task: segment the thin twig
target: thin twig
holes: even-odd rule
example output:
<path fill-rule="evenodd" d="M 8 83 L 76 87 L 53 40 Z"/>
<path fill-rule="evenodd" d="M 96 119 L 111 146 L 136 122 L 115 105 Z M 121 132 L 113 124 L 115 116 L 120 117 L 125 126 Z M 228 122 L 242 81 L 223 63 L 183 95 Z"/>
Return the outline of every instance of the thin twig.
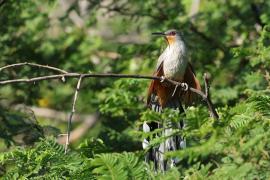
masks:
<path fill-rule="evenodd" d="M 5 66 L 0 68 L 0 72 L 5 69 L 19 67 L 27 65 L 29 66 L 43 68 L 52 70 L 62 73 L 68 73 L 67 71 L 54 67 L 48 65 L 44 65 L 33 63 L 26 62 L 22 63 L 18 63 Z"/>
<path fill-rule="evenodd" d="M 76 128 L 71 131 L 70 130 L 70 134 L 69 143 L 70 143 L 74 142 L 79 139 L 87 133 L 91 127 L 93 127 L 98 120 L 99 118 L 99 113 L 94 113 L 94 114 L 90 116 L 79 124 Z M 67 134 L 62 134 L 62 136 L 58 136 L 57 142 L 61 144 L 66 144 L 66 138 Z M 73 117 L 72 122 L 74 119 Z"/>
<path fill-rule="evenodd" d="M 209 88 L 210 90 L 209 82 L 209 78 L 207 74 L 205 73 L 204 74 L 204 75 L 203 79 L 204 77 L 205 88 L 205 92 L 206 96 L 209 96 L 210 98 Z"/>
<path fill-rule="evenodd" d="M 72 119 L 75 112 L 75 107 L 78 95 L 78 93 L 80 89 L 81 82 L 84 76 L 82 75 L 81 74 L 77 83 L 76 90 L 76 92 L 75 90 L 72 106 L 72 110 L 69 117 L 67 130 L 67 134 L 65 146 L 65 154 L 66 154 L 68 149 L 70 138 L 70 132 Z"/>
<path fill-rule="evenodd" d="M 211 100 L 210 91 L 209 78 L 207 74 L 205 73 L 204 75 L 205 89 L 206 100 L 205 100 L 207 103 L 211 116 L 216 119 L 219 119 L 218 113 L 217 113 L 213 104 Z"/>

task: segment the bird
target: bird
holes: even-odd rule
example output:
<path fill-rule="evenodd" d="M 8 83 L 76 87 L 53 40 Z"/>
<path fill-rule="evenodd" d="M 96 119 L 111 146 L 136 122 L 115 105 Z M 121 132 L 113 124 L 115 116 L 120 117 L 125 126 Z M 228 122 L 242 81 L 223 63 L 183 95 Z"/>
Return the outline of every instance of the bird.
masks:
<path fill-rule="evenodd" d="M 189 61 L 188 52 L 186 44 L 182 33 L 176 29 L 172 29 L 164 32 L 156 32 L 151 34 L 158 36 L 162 36 L 166 40 L 167 46 L 158 59 L 154 75 L 155 76 L 166 78 L 182 83 L 186 83 L 187 87 L 191 87 L 198 90 L 202 90 L 199 82 L 195 75 L 194 69 Z M 149 149 L 145 156 L 145 161 L 148 162 L 153 161 L 155 170 L 165 171 L 174 166 L 180 161 L 177 158 L 165 159 L 164 153 L 181 149 L 186 148 L 186 141 L 184 137 L 179 135 L 173 136 L 172 137 L 173 129 L 183 129 L 185 125 L 184 119 L 180 119 L 177 123 L 168 121 L 166 124 L 159 122 L 154 122 L 148 121 L 143 123 L 143 131 L 147 133 L 155 130 L 159 128 L 165 128 L 160 132 L 155 134 L 154 138 L 161 137 L 165 137 L 165 141 L 159 144 L 158 146 L 150 147 L 151 140 L 150 137 L 144 139 L 142 143 L 143 149 Z M 184 105 L 187 106 L 191 105 L 196 99 L 196 94 L 188 90 L 184 91 L 173 84 L 165 83 L 158 80 L 152 80 L 149 85 L 147 97 L 147 106 L 152 110 L 161 113 L 166 108 L 171 108 L 180 113 L 184 113 Z"/>

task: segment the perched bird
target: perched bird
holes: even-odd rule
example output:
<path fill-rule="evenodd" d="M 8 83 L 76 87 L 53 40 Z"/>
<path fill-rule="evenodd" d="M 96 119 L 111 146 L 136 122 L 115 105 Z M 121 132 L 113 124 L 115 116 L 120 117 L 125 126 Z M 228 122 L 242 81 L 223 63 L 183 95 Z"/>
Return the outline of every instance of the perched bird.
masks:
<path fill-rule="evenodd" d="M 164 32 L 152 33 L 155 35 L 163 36 L 167 43 L 167 47 L 159 57 L 154 75 L 157 76 L 168 78 L 175 81 L 185 83 L 190 87 L 201 90 L 201 86 L 195 76 L 194 70 L 188 60 L 187 48 L 180 32 L 174 29 Z M 176 123 L 173 122 L 165 124 L 154 122 L 143 123 L 143 131 L 148 132 L 153 131 L 158 128 L 165 128 L 161 133 L 157 133 L 155 137 L 167 137 L 165 141 L 157 146 L 151 148 L 146 155 L 145 160 L 148 162 L 153 160 L 154 164 L 155 170 L 159 170 L 164 171 L 173 166 L 177 163 L 177 159 L 174 158 L 170 159 L 164 159 L 164 153 L 177 150 L 184 148 L 186 143 L 184 137 L 180 136 L 170 136 L 175 128 L 184 128 L 184 122 L 182 118 Z M 157 80 L 153 80 L 150 85 L 148 91 L 147 106 L 153 110 L 162 113 L 164 108 L 172 108 L 181 113 L 185 112 L 184 111 L 183 105 L 190 105 L 194 100 L 196 95 L 190 91 L 184 91 L 171 84 L 161 82 Z M 151 138 L 143 139 L 143 147 L 144 149 L 148 148 Z"/>

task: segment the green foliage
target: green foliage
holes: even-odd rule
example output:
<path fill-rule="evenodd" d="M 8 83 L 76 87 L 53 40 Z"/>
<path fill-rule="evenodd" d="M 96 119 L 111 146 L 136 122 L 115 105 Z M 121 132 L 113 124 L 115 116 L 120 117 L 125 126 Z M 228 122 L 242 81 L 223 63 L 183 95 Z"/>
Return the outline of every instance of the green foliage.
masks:
<path fill-rule="evenodd" d="M 69 152 L 66 156 L 64 153 L 64 147 L 56 143 L 55 139 L 50 138 L 48 139 L 44 139 L 39 142 L 32 148 L 23 148 L 19 147 L 9 152 L 1 154 L 0 159 L 0 163 L 8 168 L 8 170 L 3 177 L 3 179 L 26 179 L 30 178 L 37 179 L 67 179 L 65 178 L 74 179 L 145 179 L 146 175 L 146 166 L 142 160 L 133 153 L 121 153 L 123 154 L 113 153 L 103 154 L 99 151 L 95 151 L 96 155 L 91 157 L 84 156 L 87 148 L 88 152 L 93 152 L 93 150 L 88 151 L 93 146 L 99 146 L 97 144 L 102 144 L 101 140 L 96 140 L 97 143 L 93 145 L 92 144 L 82 143 L 79 147 L 78 151 Z M 93 142 L 95 140 L 89 140 Z"/>
<path fill-rule="evenodd" d="M 106 152 L 110 149 L 109 148 L 105 146 L 104 142 L 100 139 L 96 139 L 92 138 L 91 139 L 87 139 L 79 145 L 78 150 L 85 156 L 89 158 L 93 158 L 95 154 L 99 154 L 105 152 Z"/>
<path fill-rule="evenodd" d="M 264 116 L 269 118 L 270 117 L 270 113 L 269 109 L 270 105 L 270 97 L 265 95 L 263 96 L 254 96 L 250 98 L 250 101 L 255 103 L 256 110 L 257 108 Z"/>
<path fill-rule="evenodd" d="M 103 92 L 103 97 L 105 98 L 104 102 L 100 106 L 100 111 L 105 114 L 110 114 L 112 117 L 119 116 L 121 117 L 129 115 L 130 116 L 134 114 L 129 114 L 126 112 L 138 112 L 138 110 L 141 110 L 144 104 L 143 103 L 138 96 L 141 92 L 140 92 L 146 85 L 145 83 L 139 80 L 133 79 L 129 80 L 121 79 L 123 80 L 118 80 L 114 83 L 112 87 L 104 89 Z"/>
<path fill-rule="evenodd" d="M 7 171 L 4 176 L 5 179 L 21 179 L 36 178 L 53 179 L 69 177 L 78 177 L 83 171 L 82 177 L 87 174 L 90 178 L 91 176 L 89 171 L 83 172 L 86 170 L 85 164 L 87 163 L 87 159 L 83 159 L 77 152 L 73 152 L 68 156 L 64 156 L 64 146 L 60 145 L 53 139 L 44 139 L 39 142 L 32 148 L 21 148 L 19 147 L 7 153 L 1 154 L 1 164 L 9 167 Z"/>
<path fill-rule="evenodd" d="M 31 109 L 23 108 L 11 108 L 7 109 L 7 108 L 2 106 L 0 109 L 0 115 L 1 113 L 0 120 L 1 124 L 0 131 L 0 138 L 4 139 L 5 144 L 8 148 L 12 145 L 17 145 L 21 144 L 31 145 L 41 137 L 43 137 L 46 135 L 45 130 L 45 128 L 39 125 Z"/>
<path fill-rule="evenodd" d="M 236 177 L 248 179 L 268 179 L 270 176 L 268 169 L 270 168 L 269 153 L 270 132 L 269 129 L 269 113 L 265 110 L 270 109 L 269 96 L 254 96 L 232 108 L 226 108 L 218 110 L 222 118 L 217 122 L 208 118 L 207 112 L 203 110 L 205 107 L 191 108 L 186 113 L 186 119 L 187 125 L 183 132 L 176 131 L 176 133 L 185 134 L 188 144 L 187 148 L 179 151 L 166 153 L 167 157 L 177 157 L 181 160 L 177 167 L 169 171 L 165 174 L 156 174 L 150 171 L 149 167 L 143 162 L 141 153 L 112 153 L 102 140 L 98 139 L 89 139 L 80 144 L 76 150 L 72 150 L 65 156 L 63 146 L 57 144 L 54 139 L 44 139 L 37 143 L 33 147 L 23 148 L 19 147 L 9 152 L 3 153 L 0 157 L 1 164 L 6 167 L 5 178 L 60 178 L 85 179 L 89 178 L 100 179 L 176 179 L 182 178 L 209 179 L 230 179 Z M 155 117 L 149 112 L 141 116 L 147 119 Z M 157 139 L 153 145 L 158 144 L 165 139 Z M 167 110 L 164 114 L 155 116 L 165 117 Z M 196 118 L 200 125 L 194 124 Z"/>
<path fill-rule="evenodd" d="M 228 110 L 227 108 L 219 112 L 223 116 L 217 124 L 213 123 L 209 128 L 207 136 L 203 136 L 200 132 L 200 140 L 196 139 L 196 143 L 181 151 L 169 153 L 168 156 L 176 156 L 184 160 L 186 159 L 189 165 L 187 170 L 183 170 L 186 166 L 181 167 L 182 172 L 193 172 L 188 176 L 192 177 L 196 174 L 196 177 L 206 177 L 210 179 L 215 179 L 219 178 L 226 179 L 242 178 L 249 179 L 268 179 L 270 175 L 268 171 L 265 170 L 270 167 L 269 158 L 269 144 L 270 132 L 268 128 L 269 122 L 269 115 L 265 114 L 264 110 L 270 108 L 268 96 L 256 96 Z M 192 134 L 192 131 L 203 131 L 203 126 L 198 129 L 189 129 L 189 134 Z M 207 174 L 204 171 L 204 165 L 208 167 Z M 189 138 L 197 136 L 195 132 L 194 135 L 188 138 L 186 140 L 190 142 Z"/>
<path fill-rule="evenodd" d="M 121 179 L 145 179 L 147 174 L 146 173 L 146 167 L 144 163 L 137 157 L 134 154 L 130 153 L 124 153 L 122 154 L 105 154 L 97 155 L 93 161 L 92 160 L 91 164 L 94 168 L 93 173 L 97 175 L 98 179 L 114 179 L 112 180 Z"/>

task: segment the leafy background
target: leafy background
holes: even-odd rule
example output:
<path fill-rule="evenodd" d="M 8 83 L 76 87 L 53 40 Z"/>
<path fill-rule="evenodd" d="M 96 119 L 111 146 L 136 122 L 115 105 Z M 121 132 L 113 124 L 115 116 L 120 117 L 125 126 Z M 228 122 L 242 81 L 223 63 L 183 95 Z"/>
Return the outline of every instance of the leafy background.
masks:
<path fill-rule="evenodd" d="M 86 179 L 269 179 L 270 157 L 270 132 L 269 127 L 270 113 L 270 99 L 269 95 L 270 81 L 269 69 L 270 65 L 270 2 L 265 0 L 222 0 L 218 1 L 202 0 L 163 1 L 151 0 L 126 1 L 106 0 L 69 0 L 33 1 L 0 0 L 0 66 L 26 61 L 58 67 L 70 72 L 96 72 L 103 73 L 152 74 L 158 56 L 166 45 L 164 40 L 150 37 L 152 32 L 176 28 L 183 32 L 190 54 L 190 59 L 201 82 L 203 73 L 208 72 L 211 76 L 211 89 L 213 102 L 217 107 L 221 119 L 217 122 L 209 117 L 205 104 L 201 101 L 186 110 L 187 127 L 182 131 L 187 138 L 187 148 L 180 151 L 168 153 L 167 156 L 177 156 L 182 160 L 177 166 L 164 174 L 152 172 L 151 165 L 143 163 L 143 152 L 141 148 L 141 139 L 150 135 L 139 132 L 139 124 L 152 118 L 166 118 L 169 111 L 162 116 L 146 110 L 145 103 L 146 90 L 149 82 L 145 80 L 88 79 L 83 82 L 76 108 L 78 114 L 99 114 L 98 121 L 79 138 L 71 144 L 71 150 L 65 156 L 63 146 L 59 144 L 59 134 L 66 132 L 66 123 L 53 118 L 36 117 L 29 107 L 42 107 L 69 113 L 76 84 L 76 80 L 69 80 L 65 83 L 58 81 L 46 81 L 33 84 L 23 84 L 5 85 L 0 88 L 0 146 L 1 150 L 0 161 L 0 174 L 5 179 L 49 179 L 53 178 Z M 52 74 L 46 70 L 26 67 L 1 71 L 1 80 Z M 81 124 L 73 122 L 73 131 Z M 17 105 L 23 105 L 20 109 Z"/>

